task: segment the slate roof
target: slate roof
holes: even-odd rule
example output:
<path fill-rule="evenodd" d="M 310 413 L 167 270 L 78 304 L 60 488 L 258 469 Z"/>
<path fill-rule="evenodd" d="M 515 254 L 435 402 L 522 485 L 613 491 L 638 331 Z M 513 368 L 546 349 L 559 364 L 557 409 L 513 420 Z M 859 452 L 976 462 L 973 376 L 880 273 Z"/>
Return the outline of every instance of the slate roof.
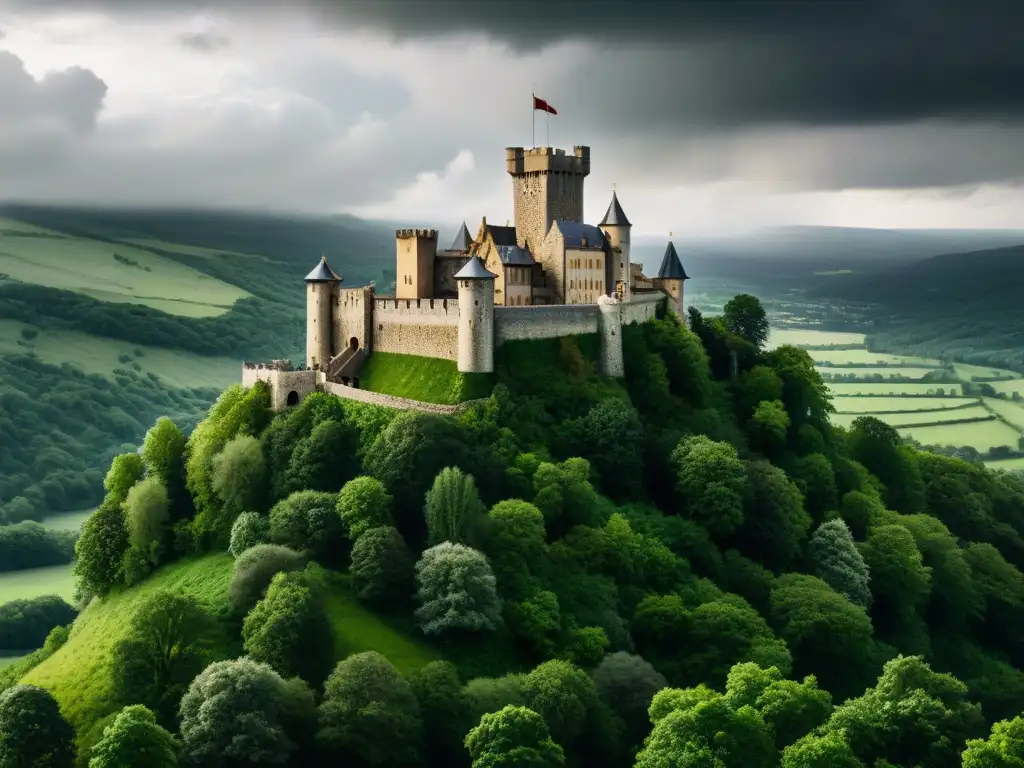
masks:
<path fill-rule="evenodd" d="M 586 247 L 598 249 L 603 248 L 605 239 L 601 230 L 596 226 L 569 221 L 557 221 L 556 225 L 563 236 L 567 248 L 583 248 L 582 239 L 586 239 L 587 243 Z"/>
<path fill-rule="evenodd" d="M 510 246 L 496 246 L 502 265 L 519 266 L 528 266 L 533 265 L 535 261 L 529 250 L 520 247 L 516 245 Z"/>
<path fill-rule="evenodd" d="M 517 235 L 515 226 L 498 226 L 488 225 L 487 230 L 491 235 L 496 246 L 512 246 L 517 244 Z"/>
<path fill-rule="evenodd" d="M 464 251 L 468 250 L 470 245 L 474 241 L 470 235 L 467 226 L 464 221 L 461 227 L 448 250 L 452 252 Z"/>
<path fill-rule="evenodd" d="M 685 280 L 689 279 L 684 270 L 676 250 L 672 241 L 669 241 L 661 264 L 658 273 L 657 277 L 664 279 L 674 279 Z"/>
<path fill-rule="evenodd" d="M 335 273 L 326 260 L 326 256 L 322 256 L 320 261 L 317 265 L 305 278 L 305 282 L 341 282 L 341 278 Z"/>
<path fill-rule="evenodd" d="M 631 226 L 631 225 L 622 208 L 616 194 L 613 190 L 613 196 L 610 204 L 599 226 Z"/>
<path fill-rule="evenodd" d="M 461 280 L 482 279 L 495 279 L 496 275 L 488 271 L 483 264 L 478 256 L 473 256 L 467 262 L 465 266 L 454 275 L 455 279 Z"/>

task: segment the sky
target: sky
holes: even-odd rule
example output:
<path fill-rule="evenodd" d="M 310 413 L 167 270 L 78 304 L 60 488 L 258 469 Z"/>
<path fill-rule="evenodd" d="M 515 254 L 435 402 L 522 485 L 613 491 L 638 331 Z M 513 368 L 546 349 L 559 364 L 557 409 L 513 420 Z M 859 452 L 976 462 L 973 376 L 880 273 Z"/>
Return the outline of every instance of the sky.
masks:
<path fill-rule="evenodd" d="M 504 171 L 504 147 L 539 144 L 591 146 L 592 172 L 586 183 L 585 217 L 596 223 L 615 189 L 638 236 L 732 234 L 779 223 L 901 228 L 1024 228 L 1024 5 L 1020 0 L 730 0 L 702 1 L 577 0 L 288 0 L 0 0 L 0 200 L 107 205 L 248 208 L 312 214 L 337 213 L 447 228 L 466 219 L 474 231 L 482 216 L 500 224 L 512 217 L 511 181 Z M 533 91 L 559 109 L 557 117 L 531 112 Z"/>

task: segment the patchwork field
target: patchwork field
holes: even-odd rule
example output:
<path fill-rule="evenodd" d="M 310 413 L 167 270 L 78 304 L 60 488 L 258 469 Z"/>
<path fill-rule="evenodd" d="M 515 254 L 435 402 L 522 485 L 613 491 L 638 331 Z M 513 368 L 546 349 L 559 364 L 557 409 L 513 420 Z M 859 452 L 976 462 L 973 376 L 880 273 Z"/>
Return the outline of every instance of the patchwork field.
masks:
<path fill-rule="evenodd" d="M 45 363 L 58 366 L 66 363 L 86 373 L 93 373 L 110 377 L 115 369 L 134 369 L 157 375 L 167 384 L 174 387 L 213 387 L 223 389 L 236 382 L 240 375 L 240 360 L 223 357 L 208 357 L 177 350 L 143 346 L 79 332 L 40 330 L 16 320 L 0 319 L 0 355 L 33 354 Z"/>
<path fill-rule="evenodd" d="M 69 601 L 73 598 L 74 586 L 71 565 L 59 565 L 18 571 L 9 571 L 0 573 L 0 604 L 17 599 L 29 599 L 43 595 L 55 594 Z"/>
<path fill-rule="evenodd" d="M 1024 404 L 1001 398 L 964 396 L 963 387 L 977 378 L 995 380 L 986 382 L 998 393 L 1024 393 L 1024 377 L 1015 372 L 959 363 L 949 366 L 938 360 L 923 357 L 871 352 L 864 345 L 864 336 L 860 334 L 784 328 L 772 332 L 768 346 L 789 344 L 806 348 L 820 373 L 861 378 L 895 375 L 917 379 L 942 368 L 958 377 L 959 382 L 827 381 L 837 413 L 832 416 L 833 423 L 848 428 L 858 416 L 871 415 L 897 428 L 901 435 L 915 439 L 926 445 L 947 445 L 973 448 L 984 454 L 994 448 L 1005 447 L 1017 452 L 1024 433 Z M 1010 469 L 1024 468 L 1024 457 L 987 461 L 988 466 Z M 824 347 L 861 345 L 850 349 L 826 349 Z"/>
<path fill-rule="evenodd" d="M 986 461 L 985 464 L 989 469 L 997 469 L 1007 471 L 1024 471 L 1024 457 L 1018 457 L 1016 458 Z"/>
<path fill-rule="evenodd" d="M 243 290 L 165 257 L 125 244 L 115 244 L 71 236 L 7 219 L 0 219 L 0 278 L 46 286 L 81 293 L 103 301 L 146 305 L 171 314 L 193 317 L 209 317 L 223 314 L 239 299 L 250 295 Z"/>

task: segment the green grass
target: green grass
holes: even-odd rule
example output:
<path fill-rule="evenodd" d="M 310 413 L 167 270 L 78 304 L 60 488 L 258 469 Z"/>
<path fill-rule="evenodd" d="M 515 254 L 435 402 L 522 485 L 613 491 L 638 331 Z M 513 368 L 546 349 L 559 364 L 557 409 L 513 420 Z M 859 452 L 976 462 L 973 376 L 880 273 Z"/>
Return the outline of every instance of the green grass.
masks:
<path fill-rule="evenodd" d="M 897 377 L 916 379 L 921 379 L 926 375 L 934 372 L 936 368 L 905 366 L 901 367 L 887 366 L 868 366 L 846 367 L 817 366 L 817 370 L 823 375 L 828 374 L 839 376 L 855 376 L 859 378 L 865 378 L 880 375 L 886 378 Z"/>
<path fill-rule="evenodd" d="M 912 437 L 926 445 L 948 445 L 972 447 L 981 452 L 985 452 L 996 446 L 1009 446 L 1015 450 L 1021 435 L 1020 431 L 998 420 L 993 420 L 985 422 L 964 424 L 941 425 L 916 428 L 902 428 L 897 430 L 905 437 Z"/>
<path fill-rule="evenodd" d="M 833 398 L 833 403 L 838 413 L 852 413 L 857 415 L 909 411 L 933 410 L 942 409 L 962 409 L 979 403 L 978 398 L 936 397 L 923 398 L 891 397 L 838 396 Z"/>
<path fill-rule="evenodd" d="M 935 391 L 940 388 L 948 395 L 962 395 L 962 387 L 960 383 L 904 382 L 828 382 L 828 388 L 835 396 L 866 395 L 886 396 L 913 395 L 927 395 L 929 391 Z"/>
<path fill-rule="evenodd" d="M 1024 380 L 1018 379 L 1019 380 L 990 382 L 990 384 L 996 392 L 1005 393 L 1010 396 L 1015 392 L 1019 393 L 1024 397 Z"/>
<path fill-rule="evenodd" d="M 250 295 L 246 291 L 165 257 L 125 244 L 114 244 L 92 239 L 69 236 L 7 219 L 0 219 L 0 273 L 13 280 L 81 293 L 104 301 L 147 305 L 171 314 L 189 317 L 213 317 L 224 313 L 239 299 Z"/>
<path fill-rule="evenodd" d="M 812 329 L 786 328 L 772 328 L 767 345 L 769 349 L 784 345 L 797 346 L 830 346 L 863 345 L 865 341 L 865 334 L 861 333 L 827 331 Z"/>
<path fill-rule="evenodd" d="M 970 382 L 972 377 L 1014 379 L 1020 383 L 1024 384 L 1024 380 L 1019 373 L 1003 369 L 959 363 L 953 365 L 959 379 Z"/>
<path fill-rule="evenodd" d="M 19 656 L 0 656 L 0 669 L 4 669 L 17 662 L 24 658 L 24 654 Z"/>
<path fill-rule="evenodd" d="M 983 398 L 984 406 L 989 409 L 1002 420 L 1019 429 L 1024 431 L 1024 403 L 1020 403 L 994 398 Z"/>
<path fill-rule="evenodd" d="M 940 366 L 940 361 L 924 357 L 872 352 L 866 349 L 830 350 L 809 350 L 810 357 L 817 363 L 828 362 L 840 365 L 845 364 L 868 365 L 903 365 Z"/>
<path fill-rule="evenodd" d="M 129 631 L 131 620 L 142 598 L 163 589 L 192 596 L 203 601 L 214 611 L 224 610 L 227 605 L 226 593 L 231 577 L 233 560 L 229 554 L 217 554 L 178 562 L 160 570 L 137 587 L 119 592 L 101 600 L 94 600 L 76 620 L 67 643 L 52 656 L 33 669 L 23 678 L 24 682 L 42 686 L 54 695 L 66 717 L 81 732 L 117 706 L 112 697 L 110 667 L 112 647 Z M 225 659 L 230 653 L 226 643 L 215 648 L 215 655 Z"/>
<path fill-rule="evenodd" d="M 41 362 L 57 366 L 66 363 L 88 374 L 98 374 L 111 378 L 115 369 L 131 369 L 159 376 L 168 386 L 189 388 L 200 387 L 226 388 L 239 380 L 241 360 L 224 357 L 209 357 L 178 350 L 145 346 L 75 331 L 57 330 L 40 330 L 16 320 L 0 318 L 0 355 L 34 354 Z M 123 356 L 130 358 L 130 362 L 124 362 Z"/>
<path fill-rule="evenodd" d="M 123 242 L 137 245 L 146 248 L 150 248 L 206 258 L 215 258 L 223 255 L 248 256 L 250 255 L 228 250 L 220 250 L 177 243 L 171 243 L 156 239 L 146 238 L 118 238 Z"/>
<path fill-rule="evenodd" d="M 360 604 L 349 591 L 347 580 L 342 575 L 334 575 L 331 581 L 331 590 L 326 601 L 326 608 L 334 636 L 335 656 L 340 660 L 352 654 L 372 650 L 382 653 L 402 674 L 408 674 L 441 657 L 436 652 L 423 642 L 406 634 Z"/>
<path fill-rule="evenodd" d="M 992 469 L 1011 471 L 1019 470 L 1024 471 L 1024 456 L 1015 458 L 988 461 L 984 462 L 987 468 Z"/>
<path fill-rule="evenodd" d="M 73 598 L 74 586 L 71 565 L 52 566 L 14 571 L 0 572 L 0 604 L 17 599 L 29 599 L 48 594 L 55 594 L 69 601 Z"/>
<path fill-rule="evenodd" d="M 42 524 L 48 528 L 56 530 L 63 530 L 78 531 L 87 518 L 95 511 L 95 507 L 87 509 L 67 512 L 49 516 L 42 521 Z"/>
<path fill-rule="evenodd" d="M 965 419 L 979 419 L 992 418 L 992 414 L 981 405 L 964 408 L 948 409 L 941 411 L 909 411 L 898 413 L 882 414 L 856 413 L 842 414 L 838 413 L 831 416 L 831 423 L 848 428 L 855 419 L 867 415 L 874 415 L 881 420 L 894 427 L 901 427 L 914 424 L 929 424 L 933 423 L 959 421 Z M 927 402 L 926 398 L 916 398 L 916 400 Z"/>
<path fill-rule="evenodd" d="M 490 395 L 491 384 L 489 376 L 478 374 L 461 374 L 455 361 L 393 353 L 374 352 L 364 363 L 359 375 L 359 384 L 361 388 L 371 391 L 430 403 L 453 404 Z"/>

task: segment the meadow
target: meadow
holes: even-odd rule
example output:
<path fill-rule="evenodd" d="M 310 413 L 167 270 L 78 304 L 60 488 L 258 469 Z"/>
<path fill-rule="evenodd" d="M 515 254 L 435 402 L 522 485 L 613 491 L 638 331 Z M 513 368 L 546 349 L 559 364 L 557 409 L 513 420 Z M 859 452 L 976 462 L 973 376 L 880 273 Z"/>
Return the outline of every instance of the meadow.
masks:
<path fill-rule="evenodd" d="M 1021 403 L 994 398 L 984 398 L 984 405 L 1002 419 L 1011 425 L 1016 427 L 1024 432 L 1024 403 Z"/>
<path fill-rule="evenodd" d="M 832 423 L 848 428 L 856 418 L 866 415 L 874 415 L 894 427 L 898 427 L 945 422 L 955 422 L 971 419 L 998 421 L 996 417 L 980 404 L 963 408 L 949 408 L 937 411 L 930 411 L 910 410 L 898 413 L 875 414 L 857 413 L 836 413 L 831 416 Z"/>
<path fill-rule="evenodd" d="M 933 367 L 859 365 L 857 367 L 818 365 L 817 368 L 822 375 L 845 376 L 853 375 L 859 378 L 866 378 L 876 376 L 881 376 L 886 378 L 895 377 L 914 379 L 921 379 L 926 375 L 938 369 Z"/>
<path fill-rule="evenodd" d="M 866 337 L 864 333 L 823 331 L 824 330 L 781 327 L 783 328 L 772 328 L 766 346 L 770 349 L 779 346 L 788 345 L 802 347 L 850 346 L 854 345 L 861 346 L 865 344 Z"/>
<path fill-rule="evenodd" d="M 7 219 L 0 219 L 0 278 L 75 292 L 107 302 L 141 304 L 175 315 L 190 317 L 215 317 L 228 311 L 236 301 L 251 295 L 242 289 L 161 255 L 123 243 L 110 243 L 93 239 L 76 237 Z"/>
<path fill-rule="evenodd" d="M 906 382 L 844 382 L 829 383 L 829 388 L 835 395 L 842 396 L 868 395 L 909 396 L 923 396 L 935 393 L 937 389 L 943 389 L 945 395 L 962 395 L 962 387 L 960 383 Z"/>
<path fill-rule="evenodd" d="M 980 452 L 984 452 L 999 446 L 1009 446 L 1015 450 L 1021 435 L 1021 431 L 1001 421 L 994 419 L 990 421 L 974 423 L 942 425 L 897 429 L 903 437 L 911 437 L 926 445 L 950 445 L 974 448 Z"/>
<path fill-rule="evenodd" d="M 967 397 L 930 397 L 924 400 L 917 398 L 878 396 L 840 396 L 833 397 L 833 404 L 837 413 L 868 414 L 887 414 L 913 411 L 922 412 L 969 408 L 980 403 L 979 398 Z"/>

